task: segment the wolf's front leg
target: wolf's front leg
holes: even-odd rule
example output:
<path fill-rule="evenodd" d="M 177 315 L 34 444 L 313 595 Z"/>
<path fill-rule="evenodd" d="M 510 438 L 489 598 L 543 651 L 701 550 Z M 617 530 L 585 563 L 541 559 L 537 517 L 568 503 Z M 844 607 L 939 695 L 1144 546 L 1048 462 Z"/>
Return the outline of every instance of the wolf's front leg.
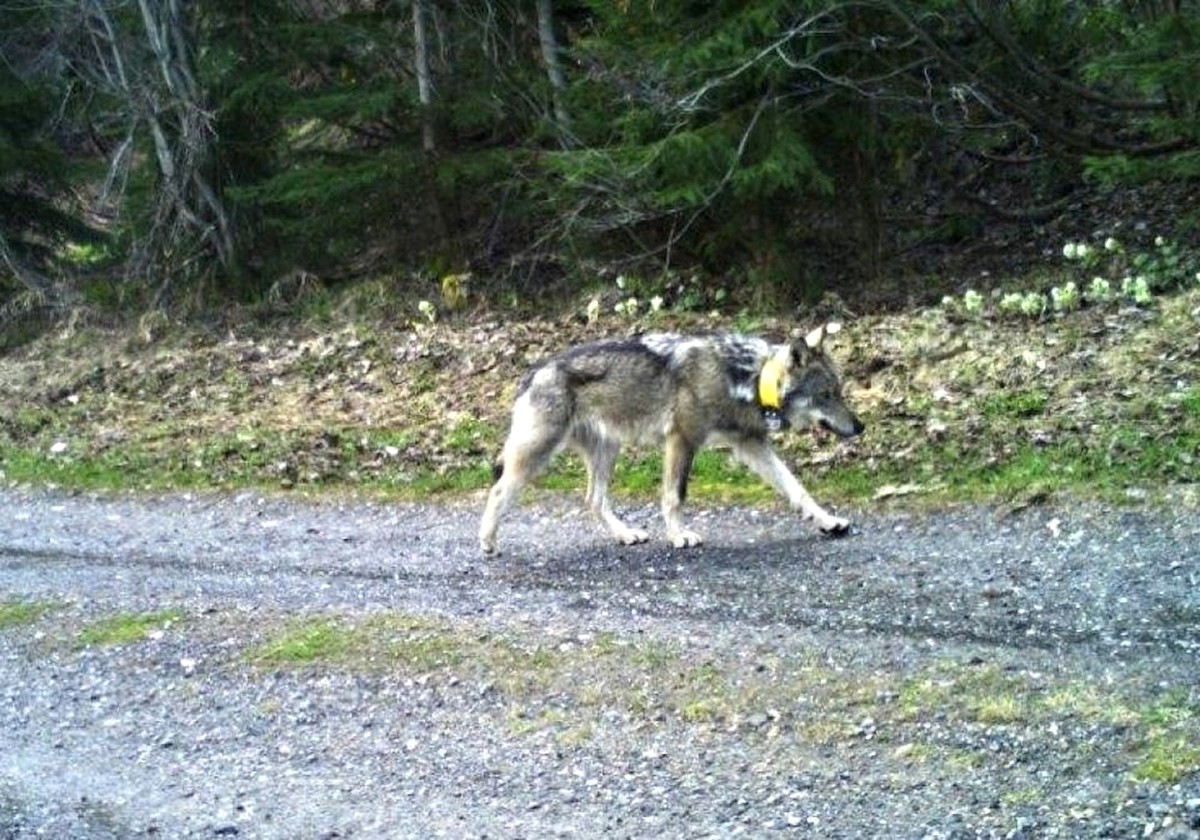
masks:
<path fill-rule="evenodd" d="M 740 442 L 735 450 L 737 457 L 787 499 L 792 509 L 799 511 L 804 519 L 812 520 L 819 530 L 828 535 L 841 535 L 849 532 L 850 520 L 833 515 L 819 505 L 763 439 Z"/>
<path fill-rule="evenodd" d="M 687 484 L 696 449 L 680 434 L 674 433 L 666 438 L 664 448 L 662 500 L 662 512 L 666 527 L 667 537 L 674 547 L 683 548 L 701 545 L 703 541 L 699 534 L 683 526 L 681 512 L 682 504 L 686 498 Z"/>

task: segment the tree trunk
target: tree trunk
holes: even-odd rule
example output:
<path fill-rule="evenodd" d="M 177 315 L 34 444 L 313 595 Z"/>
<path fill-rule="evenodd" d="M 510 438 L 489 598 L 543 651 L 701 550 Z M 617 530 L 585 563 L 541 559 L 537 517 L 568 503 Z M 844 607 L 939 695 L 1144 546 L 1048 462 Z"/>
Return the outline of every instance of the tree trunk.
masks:
<path fill-rule="evenodd" d="M 571 145 L 571 132 L 570 117 L 565 104 L 566 81 L 558 55 L 559 49 L 553 25 L 553 17 L 552 0 L 537 0 L 537 12 L 538 30 L 542 56 L 551 90 L 554 118 L 560 141 L 565 147 Z"/>
<path fill-rule="evenodd" d="M 414 71 L 417 79 L 424 159 L 423 166 L 430 218 L 440 253 L 446 258 L 450 249 L 450 238 L 443 211 L 435 172 L 437 149 L 437 142 L 432 104 L 432 79 L 430 65 L 429 35 L 426 25 L 426 0 L 412 0 L 414 48 Z"/>
<path fill-rule="evenodd" d="M 436 153 L 436 139 L 432 111 L 432 85 L 430 69 L 428 33 L 426 26 L 425 0 L 412 0 L 414 44 L 414 69 L 417 80 L 422 129 L 422 148 L 428 156 Z"/>

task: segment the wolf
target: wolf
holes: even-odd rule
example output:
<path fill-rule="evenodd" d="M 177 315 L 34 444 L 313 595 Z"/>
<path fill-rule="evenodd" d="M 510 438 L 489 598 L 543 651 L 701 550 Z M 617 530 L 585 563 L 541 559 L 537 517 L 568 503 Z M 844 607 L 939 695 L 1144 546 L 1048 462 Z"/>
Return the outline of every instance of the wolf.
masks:
<path fill-rule="evenodd" d="M 734 455 L 787 499 L 791 507 L 829 536 L 847 533 L 851 523 L 822 509 L 767 443 L 769 433 L 777 429 L 820 426 L 846 438 L 861 434 L 865 426 L 845 403 L 837 370 L 823 347 L 826 336 L 836 332 L 839 325 L 830 322 L 789 343 L 773 344 L 763 338 L 733 333 L 698 334 L 650 333 L 626 339 L 610 339 L 574 346 L 530 368 L 519 382 L 508 436 L 494 470 L 495 482 L 488 494 L 478 536 L 483 553 L 495 552 L 498 523 L 521 489 L 543 470 L 555 453 L 567 446 L 581 453 L 587 472 L 586 502 L 592 513 L 618 542 L 625 545 L 646 542 L 648 532 L 626 525 L 613 511 L 607 490 L 622 443 L 663 445 L 661 509 L 669 542 L 680 549 L 702 544 L 701 536 L 684 525 L 681 512 L 696 451 L 708 444 L 729 445 Z"/>

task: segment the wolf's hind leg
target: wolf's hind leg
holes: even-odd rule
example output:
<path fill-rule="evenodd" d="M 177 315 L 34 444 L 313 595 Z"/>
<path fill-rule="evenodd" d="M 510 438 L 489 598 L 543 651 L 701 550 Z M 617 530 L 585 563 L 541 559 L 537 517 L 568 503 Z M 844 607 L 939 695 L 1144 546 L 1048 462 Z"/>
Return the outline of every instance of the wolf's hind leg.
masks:
<path fill-rule="evenodd" d="M 489 492 L 479 531 L 480 546 L 484 553 L 496 552 L 496 534 L 500 519 L 515 500 L 521 489 L 542 471 L 560 445 L 565 434 L 564 423 L 534 413 L 527 402 L 523 404 L 519 401 L 514 411 L 511 431 L 502 451 L 500 476 Z"/>
<path fill-rule="evenodd" d="M 613 511 L 608 493 L 609 486 L 620 448 L 620 443 L 612 438 L 596 434 L 581 434 L 575 445 L 584 457 L 588 475 L 586 501 L 589 509 L 619 543 L 627 545 L 645 542 L 650 538 L 647 531 L 626 525 Z"/>

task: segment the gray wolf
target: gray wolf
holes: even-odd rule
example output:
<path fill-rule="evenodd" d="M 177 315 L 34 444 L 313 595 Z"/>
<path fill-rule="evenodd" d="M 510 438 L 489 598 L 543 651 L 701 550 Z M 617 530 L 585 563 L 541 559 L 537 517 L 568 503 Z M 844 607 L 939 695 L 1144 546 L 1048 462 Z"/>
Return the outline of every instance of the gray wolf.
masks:
<path fill-rule="evenodd" d="M 497 464 L 478 535 L 483 552 L 495 552 L 498 523 L 523 486 L 533 479 L 559 450 L 567 446 L 581 453 L 587 469 L 586 501 L 592 513 L 621 545 L 646 542 L 648 532 L 624 524 L 613 511 L 607 490 L 622 443 L 663 444 L 662 510 L 667 538 L 676 548 L 700 545 L 702 537 L 684 525 L 680 513 L 694 456 L 704 444 L 728 444 L 739 459 L 787 499 L 791 507 L 826 534 L 841 535 L 851 523 L 826 511 L 815 501 L 768 444 L 768 432 L 784 427 L 801 428 L 821 426 L 845 438 L 859 435 L 865 427 L 843 402 L 838 372 L 822 347 L 825 337 L 839 327 L 829 323 L 790 343 L 772 344 L 765 339 L 737 334 L 687 335 L 657 332 L 627 339 L 611 339 L 575 346 L 532 367 L 519 382 L 509 434 Z"/>

